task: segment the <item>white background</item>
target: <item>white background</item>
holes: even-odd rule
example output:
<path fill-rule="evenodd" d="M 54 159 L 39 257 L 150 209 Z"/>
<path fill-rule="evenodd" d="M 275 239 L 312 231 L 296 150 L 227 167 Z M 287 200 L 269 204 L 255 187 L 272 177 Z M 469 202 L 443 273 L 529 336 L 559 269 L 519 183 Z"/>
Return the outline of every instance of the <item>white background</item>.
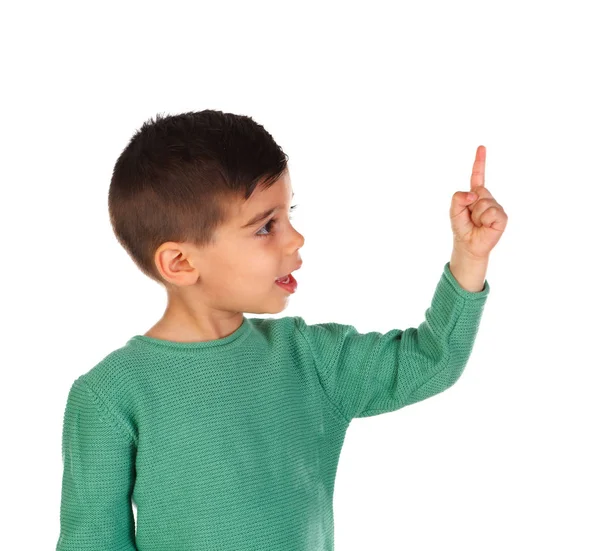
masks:
<path fill-rule="evenodd" d="M 107 191 L 114 163 L 136 129 L 150 116 L 209 108 L 251 116 L 269 131 L 287 154 L 295 194 L 294 224 L 305 235 L 298 289 L 280 316 L 301 315 L 309 323 L 328 321 L 353 324 L 361 333 L 419 326 L 453 247 L 448 210 L 454 191 L 467 191 L 477 145 L 487 147 L 486 186 L 510 216 L 507 229 L 491 255 L 487 275 L 490 291 L 475 345 L 463 376 L 450 390 L 398 411 L 352 421 L 341 453 L 334 497 L 336 551 L 600 549 L 600 501 L 598 313 L 600 90 L 598 77 L 599 21 L 592 2 L 520 2 L 224 2 L 14 3 L 2 11 L 2 44 L 2 319 L 3 549 L 54 549 L 58 538 L 62 467 L 60 431 L 70 383 L 134 334 L 142 334 L 160 318 L 167 301 L 163 290 L 140 273 L 112 235 L 107 212 Z"/>

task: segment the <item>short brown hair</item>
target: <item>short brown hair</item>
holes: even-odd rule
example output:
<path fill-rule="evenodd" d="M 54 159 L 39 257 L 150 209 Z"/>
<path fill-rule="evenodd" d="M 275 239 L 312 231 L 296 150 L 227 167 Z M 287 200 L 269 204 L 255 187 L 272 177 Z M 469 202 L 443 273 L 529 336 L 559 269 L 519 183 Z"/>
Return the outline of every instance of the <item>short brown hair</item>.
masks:
<path fill-rule="evenodd" d="M 286 171 L 289 158 L 266 130 L 251 117 L 207 109 L 202 111 L 165 116 L 157 113 L 155 120 L 149 119 L 135 133 L 115 163 L 108 195 L 108 206 L 111 225 L 118 240 L 141 271 L 158 283 L 164 284 L 154 262 L 154 252 L 165 241 L 190 242 L 202 247 L 214 242 L 215 229 L 228 219 L 227 203 L 236 198 L 248 199 L 258 184 L 267 189 Z"/>

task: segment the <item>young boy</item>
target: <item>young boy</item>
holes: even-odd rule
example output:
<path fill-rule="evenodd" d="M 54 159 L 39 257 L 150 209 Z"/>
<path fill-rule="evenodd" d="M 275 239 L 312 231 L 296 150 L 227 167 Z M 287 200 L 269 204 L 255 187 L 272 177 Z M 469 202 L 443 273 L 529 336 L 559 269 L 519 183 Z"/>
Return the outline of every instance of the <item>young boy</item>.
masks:
<path fill-rule="evenodd" d="M 456 239 L 451 261 L 446 265 L 420 327 L 359 334 L 353 326 L 330 322 L 307 326 L 302 317 L 248 318 L 243 313 L 280 313 L 297 286 L 293 274 L 302 264 L 299 252 L 305 239 L 289 222 L 293 193 L 285 155 L 266 130 L 249 117 L 209 110 L 151 119 L 132 138 L 115 165 L 108 196 L 110 219 L 116 236 L 138 267 L 167 290 L 168 304 L 162 318 L 143 335 L 135 335 L 72 383 L 65 408 L 62 445 L 63 473 L 58 551 L 330 551 L 334 549 L 333 494 L 337 463 L 350 420 L 394 411 L 444 391 L 458 380 L 470 356 L 489 288 L 485 275 L 488 255 L 506 226 L 506 215 L 483 186 L 484 148 L 478 149 L 471 189 L 480 197 L 471 201 L 465 192 L 455 192 L 450 215 Z M 137 508 L 137 531 L 132 506 Z"/>

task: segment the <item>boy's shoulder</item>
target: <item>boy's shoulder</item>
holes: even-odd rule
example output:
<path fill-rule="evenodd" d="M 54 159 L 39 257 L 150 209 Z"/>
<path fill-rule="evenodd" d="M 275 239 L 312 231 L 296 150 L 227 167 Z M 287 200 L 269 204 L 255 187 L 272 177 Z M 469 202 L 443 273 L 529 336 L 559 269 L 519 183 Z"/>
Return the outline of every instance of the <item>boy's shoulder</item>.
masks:
<path fill-rule="evenodd" d="M 77 377 L 71 386 L 70 395 L 74 392 L 77 397 L 83 391 L 102 413 L 106 414 L 108 418 L 115 419 L 117 423 L 133 441 L 137 441 L 137 434 L 135 428 L 135 422 L 132 415 L 132 405 L 136 400 L 136 388 L 140 388 L 136 380 L 136 372 L 140 371 L 139 367 L 143 364 L 142 351 L 136 349 L 128 343 L 108 353 L 90 369 Z"/>
<path fill-rule="evenodd" d="M 261 319 L 255 318 L 251 319 L 255 327 L 262 335 L 265 339 L 283 346 L 297 345 L 301 346 L 307 344 L 311 337 L 310 329 L 316 326 L 310 324 L 301 316 L 287 316 L 279 318 L 265 318 Z M 341 326 L 339 324 L 332 322 L 318 324 L 319 326 L 334 327 Z"/>
<path fill-rule="evenodd" d="M 131 339 L 122 346 L 107 353 L 86 372 L 79 376 L 73 384 L 83 384 L 101 400 L 116 407 L 120 405 L 127 407 L 134 400 L 140 384 L 140 379 L 143 375 L 144 367 L 152 358 L 150 352 L 141 347 L 136 347 Z"/>
<path fill-rule="evenodd" d="M 79 378 L 92 387 L 103 387 L 117 378 L 122 378 L 139 360 L 143 359 L 144 351 L 132 346 L 132 341 L 130 340 L 122 346 L 108 353 L 104 356 L 86 372 L 82 374 Z"/>
<path fill-rule="evenodd" d="M 270 317 L 264 318 L 248 318 L 248 320 L 255 329 L 267 336 L 274 336 L 281 333 L 281 331 L 292 331 L 297 328 L 298 320 L 302 318 L 299 316 L 283 316 L 285 317 L 275 318 Z"/>

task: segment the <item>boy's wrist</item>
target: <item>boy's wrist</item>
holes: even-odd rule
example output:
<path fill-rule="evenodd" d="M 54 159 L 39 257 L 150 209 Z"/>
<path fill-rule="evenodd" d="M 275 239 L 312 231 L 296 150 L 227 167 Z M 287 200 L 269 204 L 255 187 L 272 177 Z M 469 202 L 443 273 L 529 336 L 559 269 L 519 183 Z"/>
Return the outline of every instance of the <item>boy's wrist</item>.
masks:
<path fill-rule="evenodd" d="M 481 292 L 484 286 L 489 257 L 481 258 L 476 258 L 455 248 L 453 248 L 449 267 L 452 274 L 461 287 L 467 291 L 472 292 Z"/>

